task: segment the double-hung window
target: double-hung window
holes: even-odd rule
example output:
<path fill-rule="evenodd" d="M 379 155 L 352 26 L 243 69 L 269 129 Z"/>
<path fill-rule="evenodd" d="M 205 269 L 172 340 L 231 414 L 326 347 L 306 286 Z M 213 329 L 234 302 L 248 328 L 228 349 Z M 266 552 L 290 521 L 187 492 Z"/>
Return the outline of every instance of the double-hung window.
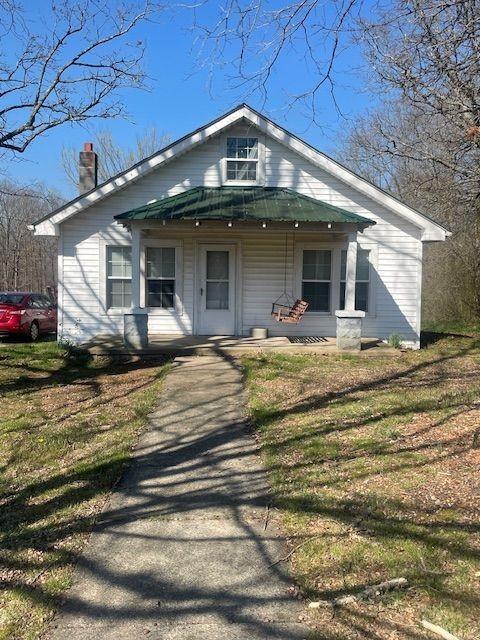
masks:
<path fill-rule="evenodd" d="M 107 281 L 106 285 L 107 303 L 107 308 L 130 308 L 131 304 L 131 287 L 132 271 L 131 246 L 107 246 Z"/>
<path fill-rule="evenodd" d="M 175 309 L 176 281 L 176 251 L 175 247 L 146 247 L 146 307 L 158 307 L 166 309 Z"/>
<path fill-rule="evenodd" d="M 243 181 L 256 182 L 258 173 L 258 138 L 250 137 L 227 137 L 227 144 L 226 167 L 226 177 L 228 181 Z"/>
<path fill-rule="evenodd" d="M 357 248 L 357 255 L 355 292 L 355 309 L 366 312 L 369 311 L 370 272 L 370 250 Z M 347 251 L 342 249 L 341 256 L 340 301 L 340 308 L 344 310 L 345 306 L 346 273 Z"/>
<path fill-rule="evenodd" d="M 303 250 L 302 281 L 302 299 L 309 303 L 308 312 L 330 312 L 331 287 L 332 273 L 332 250 Z"/>

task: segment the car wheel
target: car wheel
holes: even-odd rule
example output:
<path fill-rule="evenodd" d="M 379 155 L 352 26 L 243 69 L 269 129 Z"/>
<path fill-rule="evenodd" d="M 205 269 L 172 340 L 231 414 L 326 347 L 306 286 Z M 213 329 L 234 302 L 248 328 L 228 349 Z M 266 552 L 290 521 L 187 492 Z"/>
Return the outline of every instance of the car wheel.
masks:
<path fill-rule="evenodd" d="M 39 335 L 39 327 L 37 323 L 36 322 L 32 322 L 30 326 L 29 332 L 29 336 L 31 341 L 34 342 L 38 339 Z"/>

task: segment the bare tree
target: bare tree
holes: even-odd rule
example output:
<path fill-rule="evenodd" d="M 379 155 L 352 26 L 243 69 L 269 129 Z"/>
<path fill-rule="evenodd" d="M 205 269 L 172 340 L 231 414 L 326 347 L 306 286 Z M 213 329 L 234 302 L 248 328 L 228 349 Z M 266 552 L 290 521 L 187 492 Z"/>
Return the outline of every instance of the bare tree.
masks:
<path fill-rule="evenodd" d="M 135 163 L 151 155 L 169 143 L 170 136 L 159 133 L 155 127 L 151 127 L 143 133 L 137 135 L 134 146 L 127 148 L 122 147 L 113 137 L 111 132 L 103 129 L 94 135 L 94 147 L 99 157 L 98 176 L 100 183 L 131 166 Z M 74 187 L 78 185 L 78 149 L 72 146 L 64 146 L 62 150 L 62 165 L 68 179 Z"/>
<path fill-rule="evenodd" d="M 70 122 L 83 122 L 89 119 L 117 117 L 124 114 L 124 103 L 118 96 L 119 89 L 126 87 L 141 87 L 146 79 L 141 67 L 144 50 L 143 42 L 134 39 L 135 28 L 152 14 L 156 7 L 150 0 L 132 0 L 131 4 L 115 3 L 104 0 L 61 0 L 31 4 L 28 10 L 13 0 L 0 0 L 0 150 L 22 153 L 37 138 L 49 130 Z"/>
<path fill-rule="evenodd" d="M 335 64 L 339 55 L 349 43 L 350 34 L 356 27 L 356 19 L 360 17 L 364 0 L 333 0 L 327 3 L 320 0 L 294 0 L 282 2 L 270 2 L 266 0 L 250 0 L 246 2 L 228 0 L 219 7 L 218 3 L 207 0 L 200 0 L 191 4 L 194 28 L 198 35 L 201 65 L 209 69 L 212 79 L 221 67 L 230 69 L 229 86 L 239 90 L 243 95 L 258 93 L 266 100 L 273 75 L 284 60 L 289 59 L 291 69 L 295 64 L 304 64 L 309 71 L 310 83 L 298 92 L 293 94 L 290 81 L 284 88 L 289 94 L 290 105 L 299 102 L 307 103 L 315 120 L 322 89 L 329 91 L 335 103 Z M 212 12 L 216 17 L 212 20 Z"/>
<path fill-rule="evenodd" d="M 456 158 L 456 147 L 446 143 L 441 146 L 437 137 L 438 120 L 433 117 L 430 121 L 419 116 L 416 110 L 404 104 L 403 99 L 396 102 L 387 102 L 377 111 L 356 120 L 350 129 L 339 155 L 341 160 L 375 183 L 388 190 L 405 202 L 431 216 L 454 232 L 452 236 L 444 245 L 427 245 L 425 253 L 426 259 L 424 295 L 425 315 L 426 320 L 470 320 L 478 316 L 480 287 L 480 226 L 475 207 L 476 193 L 469 180 L 463 180 L 450 165 Z M 419 160 L 415 154 L 421 151 L 422 157 L 429 156 L 429 160 Z"/>
<path fill-rule="evenodd" d="M 352 128 L 348 143 L 342 150 L 343 159 L 366 176 L 452 229 L 453 236 L 435 263 L 437 277 L 433 278 L 431 297 L 437 299 L 437 308 L 446 308 L 445 296 L 440 289 L 441 282 L 454 284 L 448 302 L 450 310 L 458 316 L 480 316 L 480 0 L 390 0 L 367 5 L 360 1 L 339 0 L 329 3 L 312 0 L 295 0 L 274 3 L 267 0 L 251 0 L 245 3 L 228 0 L 214 22 L 203 11 L 210 3 L 206 0 L 195 4 L 195 26 L 200 30 L 205 62 L 215 69 L 215 61 L 231 54 L 225 63 L 232 66 L 232 84 L 244 92 L 260 91 L 265 99 L 272 74 L 280 69 L 283 58 L 307 64 L 311 72 L 302 91 L 290 97 L 290 105 L 300 100 L 308 103 L 313 119 L 318 123 L 317 110 L 322 88 L 328 88 L 335 102 L 336 63 L 340 55 L 351 43 L 364 52 L 365 85 L 380 96 L 381 108 L 367 117 L 359 119 Z"/>
<path fill-rule="evenodd" d="M 56 282 L 56 267 L 57 245 L 56 238 L 34 238 L 26 226 L 60 204 L 61 200 L 59 196 L 45 189 L 38 189 L 26 188 L 18 184 L 3 181 L 0 185 L 0 287 L 4 290 L 23 290 L 46 291 L 47 287 L 55 288 Z"/>
<path fill-rule="evenodd" d="M 380 111 L 357 123 L 349 141 L 363 158 L 364 168 L 374 157 L 376 163 L 388 168 L 391 188 L 416 207 L 429 213 L 452 230 L 453 236 L 439 256 L 438 250 L 429 251 L 430 285 L 426 290 L 430 297 L 429 306 L 435 314 L 446 311 L 460 319 L 480 318 L 480 74 L 480 0 L 457 0 L 451 3 L 440 0 L 398 0 L 372 22 L 362 21 L 362 32 L 371 75 L 379 91 L 394 98 L 386 101 Z M 447 285 L 450 295 L 444 296 Z"/>

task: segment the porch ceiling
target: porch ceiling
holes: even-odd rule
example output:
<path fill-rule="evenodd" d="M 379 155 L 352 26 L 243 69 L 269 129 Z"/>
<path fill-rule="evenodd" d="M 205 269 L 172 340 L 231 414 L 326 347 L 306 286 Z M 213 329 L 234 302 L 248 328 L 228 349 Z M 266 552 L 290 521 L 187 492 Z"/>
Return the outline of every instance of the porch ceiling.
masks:
<path fill-rule="evenodd" d="M 366 227 L 376 223 L 373 221 L 340 208 L 304 195 L 287 188 L 249 186 L 225 186 L 221 187 L 197 187 L 176 195 L 155 201 L 140 207 L 115 216 L 118 221 L 141 220 L 259 220 L 313 222 L 328 222 L 352 223 Z"/>

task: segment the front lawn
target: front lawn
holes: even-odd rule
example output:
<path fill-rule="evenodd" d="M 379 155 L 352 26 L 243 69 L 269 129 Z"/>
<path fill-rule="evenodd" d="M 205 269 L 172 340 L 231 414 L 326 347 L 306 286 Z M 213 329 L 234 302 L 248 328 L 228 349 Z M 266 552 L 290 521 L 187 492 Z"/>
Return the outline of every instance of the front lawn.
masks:
<path fill-rule="evenodd" d="M 117 480 L 157 395 L 167 364 L 112 361 L 104 358 L 93 361 L 71 356 L 54 342 L 43 342 L 35 344 L 1 344 L 0 349 L 0 581 L 0 640 L 35 639 L 44 631 L 54 612 L 64 590 L 69 586 L 74 562 L 112 486 Z"/>
<path fill-rule="evenodd" d="M 421 619 L 437 624 L 465 640 L 480 638 L 480 340 L 465 338 L 446 338 L 419 352 L 410 352 L 391 358 L 268 355 L 244 359 L 252 419 L 255 424 L 291 543 L 292 570 L 307 601 L 330 601 L 344 594 L 356 594 L 367 586 L 403 576 L 408 580 L 408 588 L 366 602 L 362 601 L 339 607 L 308 610 L 318 639 L 399 639 L 435 638 L 420 626 Z"/>

